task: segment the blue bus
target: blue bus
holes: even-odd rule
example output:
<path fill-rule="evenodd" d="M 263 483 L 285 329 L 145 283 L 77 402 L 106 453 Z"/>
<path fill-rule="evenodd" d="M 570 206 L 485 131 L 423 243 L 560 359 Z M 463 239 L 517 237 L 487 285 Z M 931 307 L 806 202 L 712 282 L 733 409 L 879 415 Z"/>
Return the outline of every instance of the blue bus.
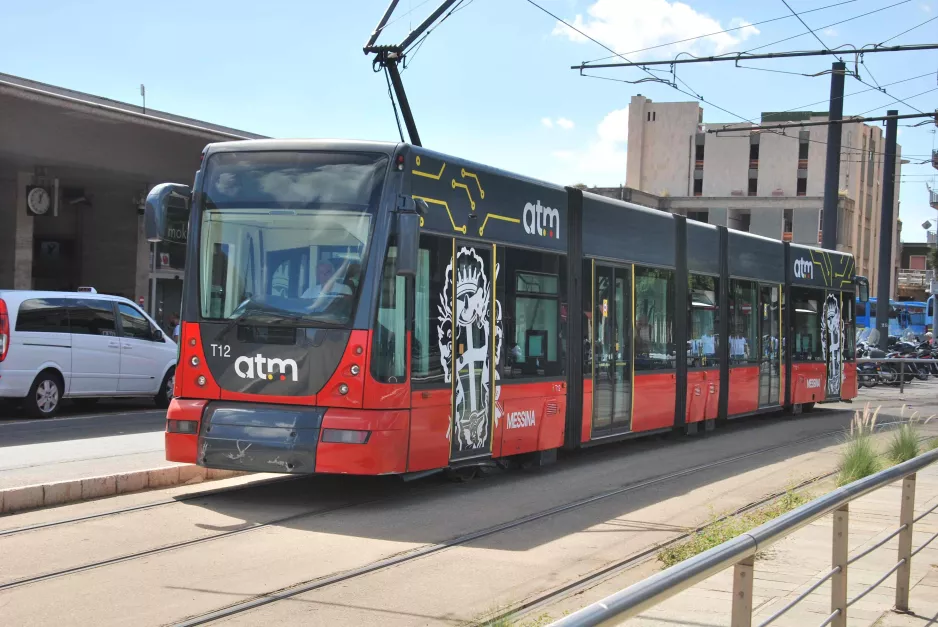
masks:
<path fill-rule="evenodd" d="M 890 300 L 889 319 L 889 336 L 899 336 L 908 329 L 918 336 L 922 337 L 926 331 L 931 331 L 933 327 L 934 308 L 935 304 L 934 296 L 930 296 L 928 303 L 917 301 L 900 301 Z M 874 328 L 877 311 L 877 299 L 871 296 L 867 304 L 856 302 L 856 328 Z"/>
<path fill-rule="evenodd" d="M 934 321 L 936 301 L 936 295 L 930 295 L 926 303 L 925 320 L 925 328 L 926 332 L 934 332 Z"/>

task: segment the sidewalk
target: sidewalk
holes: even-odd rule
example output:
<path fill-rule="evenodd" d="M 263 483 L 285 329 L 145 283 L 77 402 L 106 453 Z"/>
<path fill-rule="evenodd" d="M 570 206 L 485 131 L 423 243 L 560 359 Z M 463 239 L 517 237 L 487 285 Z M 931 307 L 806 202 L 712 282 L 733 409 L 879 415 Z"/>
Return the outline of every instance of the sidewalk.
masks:
<path fill-rule="evenodd" d="M 82 439 L 14 446 L 0 448 L 0 515 L 44 507 L 138 491 L 238 476 L 245 473 L 207 469 L 197 466 L 166 461 L 164 450 L 164 432 L 155 432 Z"/>
<path fill-rule="evenodd" d="M 752 625 L 758 625 L 829 572 L 831 562 L 832 518 L 829 514 L 767 549 L 755 562 Z M 874 590 L 848 609 L 848 626 L 905 627 L 938 625 L 938 539 L 912 559 L 910 608 L 916 615 L 900 615 L 891 611 L 895 601 L 895 574 L 891 575 Z M 730 618 L 733 568 L 729 568 L 624 624 L 637 626 L 672 627 L 677 624 L 698 626 L 727 625 Z M 897 482 L 850 503 L 849 542 L 851 557 L 886 537 L 898 527 L 901 482 Z M 898 539 L 894 539 L 848 568 L 848 599 L 853 599 L 892 568 L 897 561 Z M 830 615 L 830 585 L 828 581 L 771 625 L 807 627 L 819 625 Z M 915 511 L 917 516 L 938 503 L 938 463 L 917 474 Z M 938 531 L 938 509 L 914 525 L 913 533 L 913 552 Z"/>
<path fill-rule="evenodd" d="M 50 483 L 114 473 L 123 473 L 176 465 L 165 460 L 164 449 L 164 433 L 160 432 L 102 437 L 5 447 L 0 450 L 0 489 L 45 483 Z"/>

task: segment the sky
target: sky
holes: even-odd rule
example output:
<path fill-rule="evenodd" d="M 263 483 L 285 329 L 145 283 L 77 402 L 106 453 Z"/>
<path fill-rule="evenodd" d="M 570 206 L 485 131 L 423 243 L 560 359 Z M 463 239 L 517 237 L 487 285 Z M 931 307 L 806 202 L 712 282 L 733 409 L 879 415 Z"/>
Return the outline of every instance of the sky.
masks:
<path fill-rule="evenodd" d="M 130 2 L 119 0 L 23 2 L 0 0 L 0 71 L 139 105 L 139 84 L 145 83 L 148 107 L 274 137 L 312 137 L 397 140 L 399 136 L 385 78 L 361 50 L 389 0 L 225 0 Z M 616 186 L 625 183 L 629 99 L 639 93 L 657 101 L 687 101 L 695 99 L 660 82 L 624 83 L 649 76 L 640 70 L 620 68 L 590 72 L 612 80 L 585 77 L 569 66 L 611 54 L 525 0 L 464 0 L 458 11 L 437 27 L 410 57 L 403 78 L 423 144 L 432 149 L 558 184 Z M 759 52 L 817 49 L 822 46 L 790 12 L 782 0 L 738 1 L 716 0 L 536 0 L 539 5 L 630 60 L 670 59 L 679 53 L 707 55 L 761 48 Z M 830 69 L 833 56 L 749 62 L 752 69 L 721 63 L 677 66 L 678 86 L 713 103 L 702 103 L 705 123 L 757 121 L 761 112 L 794 109 L 826 110 L 830 75 L 806 76 Z M 938 0 L 786 0 L 828 47 L 933 43 L 938 41 L 938 19 L 892 38 L 938 15 Z M 859 68 L 862 81 L 847 77 L 844 114 L 882 115 L 892 107 L 906 114 L 938 108 L 938 51 L 867 54 Z M 935 187 L 937 171 L 923 162 L 936 146 L 935 124 L 916 127 L 901 125 L 898 140 L 909 163 L 903 166 L 900 196 L 903 241 L 924 241 L 923 221 L 938 223 L 938 213 L 929 207 L 926 182 Z M 391 21 L 378 43 L 397 43 L 437 5 L 439 0 L 401 0 Z M 679 44 L 661 45 L 731 28 L 737 30 Z M 885 84 L 889 96 L 866 85 Z"/>

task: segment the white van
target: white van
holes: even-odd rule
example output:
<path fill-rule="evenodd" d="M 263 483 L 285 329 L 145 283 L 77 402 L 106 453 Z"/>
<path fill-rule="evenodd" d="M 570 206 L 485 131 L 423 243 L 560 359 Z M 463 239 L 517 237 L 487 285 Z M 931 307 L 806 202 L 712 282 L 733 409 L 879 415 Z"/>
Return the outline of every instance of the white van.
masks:
<path fill-rule="evenodd" d="M 93 289 L 79 292 L 51 292 L 16 290 L 0 290 L 0 400 L 21 401 L 28 412 L 37 417 L 49 417 L 57 413 L 63 398 L 73 398 L 78 404 L 91 405 L 103 397 L 151 397 L 161 408 L 169 405 L 172 395 L 178 346 L 161 331 L 156 323 L 133 302 L 125 298 L 95 293 Z"/>

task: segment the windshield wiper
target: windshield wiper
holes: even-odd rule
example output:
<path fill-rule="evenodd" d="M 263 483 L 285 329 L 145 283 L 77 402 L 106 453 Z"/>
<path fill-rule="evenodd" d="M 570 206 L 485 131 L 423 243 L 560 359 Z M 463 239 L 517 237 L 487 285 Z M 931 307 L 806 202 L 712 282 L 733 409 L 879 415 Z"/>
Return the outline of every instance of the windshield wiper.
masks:
<path fill-rule="evenodd" d="M 251 310 L 245 308 L 236 316 L 229 321 L 219 334 L 219 336 L 223 336 L 227 334 L 231 329 L 245 318 L 245 317 Z"/>

